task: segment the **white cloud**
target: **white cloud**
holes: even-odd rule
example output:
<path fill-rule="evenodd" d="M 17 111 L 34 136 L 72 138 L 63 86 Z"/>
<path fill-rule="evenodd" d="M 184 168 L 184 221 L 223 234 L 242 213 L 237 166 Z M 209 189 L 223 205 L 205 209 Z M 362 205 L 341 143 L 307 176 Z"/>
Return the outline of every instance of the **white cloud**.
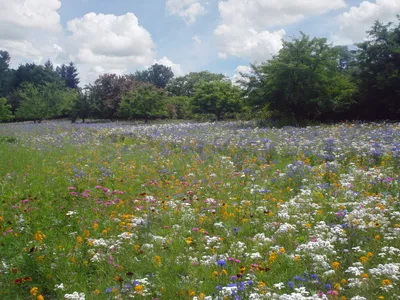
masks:
<path fill-rule="evenodd" d="M 247 81 L 246 78 L 241 74 L 250 74 L 252 70 L 253 69 L 249 66 L 240 65 L 235 69 L 235 73 L 232 79 L 232 80 L 234 84 L 238 84 L 238 81 Z"/>
<path fill-rule="evenodd" d="M 250 28 L 238 28 L 226 26 L 219 26 L 215 31 L 215 35 L 219 38 L 219 42 L 221 46 L 221 51 L 218 53 L 219 57 L 224 59 L 230 56 L 245 58 L 258 61 L 263 61 L 270 58 L 277 53 L 282 47 L 282 40 L 285 34 L 285 30 L 281 30 L 272 32 L 266 30 L 259 32 Z"/>
<path fill-rule="evenodd" d="M 77 47 L 77 54 L 72 57 L 78 65 L 86 65 L 91 68 L 87 72 L 88 79 L 83 78 L 82 82 L 90 82 L 94 74 L 99 74 L 108 72 L 121 73 L 125 72 L 129 69 L 148 65 L 152 63 L 154 54 L 154 44 L 150 34 L 145 28 L 139 25 L 138 19 L 132 12 L 121 16 L 89 13 L 79 19 L 77 18 L 68 22 L 68 29 L 72 34 L 69 39 L 73 46 Z M 88 67 L 83 67 L 84 71 Z"/>
<path fill-rule="evenodd" d="M 0 19 L 1 25 L 8 24 L 15 26 L 26 28 L 36 28 L 48 31 L 61 31 L 60 16 L 57 11 L 61 6 L 61 0 L 0 0 Z"/>
<path fill-rule="evenodd" d="M 206 13 L 205 7 L 198 1 L 194 0 L 167 0 L 166 4 L 166 8 L 167 12 L 171 15 L 176 15 L 184 19 L 186 23 L 190 24 L 195 22 L 198 17 Z"/>
<path fill-rule="evenodd" d="M 31 62 L 40 63 L 44 62 L 47 58 L 56 59 L 60 54 L 60 50 L 53 47 L 57 40 L 57 36 L 61 34 L 62 27 L 60 23 L 60 16 L 57 11 L 61 6 L 61 0 L 0 0 L 0 48 L 6 50 L 10 53 L 12 66 L 16 67 L 19 63 L 27 61 Z"/>
<path fill-rule="evenodd" d="M 376 20 L 383 22 L 396 21 L 396 14 L 400 14 L 400 4 L 399 0 L 376 0 L 376 2 L 364 1 L 358 6 L 353 6 L 346 12 L 340 15 L 338 19 L 340 24 L 340 31 L 334 38 L 335 43 L 340 44 L 349 44 L 359 42 L 367 37 L 366 31 L 368 31 Z"/>
<path fill-rule="evenodd" d="M 155 60 L 154 59 L 153 64 L 160 64 L 165 66 L 170 67 L 173 72 L 175 77 L 181 76 L 185 74 L 184 73 L 181 68 L 180 64 L 176 64 L 174 63 L 166 57 L 165 56 L 159 60 Z"/>
<path fill-rule="evenodd" d="M 232 56 L 255 60 L 265 60 L 276 54 L 281 49 L 282 45 L 281 39 L 284 37 L 285 33 L 284 29 L 272 31 L 270 29 L 276 26 L 281 26 L 297 22 L 310 15 L 316 15 L 325 13 L 329 11 L 346 7 L 345 0 L 316 1 L 311 0 L 220 0 L 218 6 L 222 22 L 215 30 L 214 32 L 217 37 L 220 50 L 219 57 L 224 58 Z"/>

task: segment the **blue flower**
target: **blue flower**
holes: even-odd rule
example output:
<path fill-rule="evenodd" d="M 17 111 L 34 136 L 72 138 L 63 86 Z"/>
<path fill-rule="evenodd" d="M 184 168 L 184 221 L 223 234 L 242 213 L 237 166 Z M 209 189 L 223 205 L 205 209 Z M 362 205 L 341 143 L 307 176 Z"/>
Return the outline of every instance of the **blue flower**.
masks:
<path fill-rule="evenodd" d="M 112 292 L 112 288 L 107 288 L 106 291 L 106 293 L 111 293 Z"/>
<path fill-rule="evenodd" d="M 224 260 L 218 260 L 218 262 L 217 262 L 219 266 L 223 267 L 224 266 L 226 265 L 226 261 Z"/>
<path fill-rule="evenodd" d="M 294 287 L 294 283 L 291 281 L 290 282 L 289 280 L 288 285 L 292 290 Z"/>
<path fill-rule="evenodd" d="M 325 288 L 328 290 L 332 289 L 331 288 L 331 284 L 327 283 L 329 284 L 325 284 Z"/>

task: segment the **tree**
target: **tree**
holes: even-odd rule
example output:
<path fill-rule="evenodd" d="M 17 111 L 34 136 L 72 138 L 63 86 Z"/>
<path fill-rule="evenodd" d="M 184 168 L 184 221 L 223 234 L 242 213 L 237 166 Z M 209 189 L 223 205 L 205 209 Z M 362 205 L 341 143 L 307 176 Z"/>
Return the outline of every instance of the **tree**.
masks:
<path fill-rule="evenodd" d="M 7 51 L 4 51 L 0 50 L 0 97 L 5 96 L 7 95 L 10 90 L 10 75 L 9 65 L 11 57 Z"/>
<path fill-rule="evenodd" d="M 350 76 L 341 70 L 340 63 L 341 55 L 337 48 L 332 47 L 324 38 L 315 38 L 311 39 L 302 32 L 300 38 L 295 38 L 291 41 L 284 41 L 283 46 L 278 55 L 271 60 L 258 66 L 252 65 L 252 74 L 248 75 L 243 83 L 247 104 L 260 110 L 267 106 L 279 117 L 292 118 L 297 121 L 307 119 L 322 119 L 330 117 L 334 114 L 346 110 L 350 106 L 355 89 L 354 83 L 350 80 Z"/>
<path fill-rule="evenodd" d="M 225 75 L 221 74 L 217 74 L 206 71 L 200 72 L 192 72 L 184 76 L 172 79 L 166 87 L 166 89 L 171 95 L 176 96 L 182 96 L 191 97 L 194 95 L 194 91 L 195 85 L 201 82 L 222 81 L 227 81 L 229 80 Z"/>
<path fill-rule="evenodd" d="M 54 66 L 52 62 L 51 62 L 49 58 L 44 65 L 45 70 L 52 71 L 54 71 Z"/>
<path fill-rule="evenodd" d="M 144 119 L 146 124 L 149 119 L 164 117 L 167 115 L 165 106 L 166 96 L 164 91 L 155 87 L 154 85 L 146 83 L 139 85 L 136 89 L 125 94 L 122 99 L 121 105 L 119 109 L 119 116 L 130 119 Z"/>
<path fill-rule="evenodd" d="M 231 82 L 212 81 L 210 82 L 202 82 L 195 86 L 195 92 L 191 102 L 193 109 L 193 113 L 206 114 L 211 114 L 215 115 L 217 121 L 221 120 L 229 113 L 239 112 L 241 107 L 240 102 L 241 101 L 240 94 L 240 89 L 232 84 Z"/>
<path fill-rule="evenodd" d="M 157 64 L 152 65 L 149 69 L 142 71 L 136 71 L 134 76 L 137 81 L 146 83 L 150 83 L 154 85 L 158 88 L 165 88 L 165 87 L 170 80 L 174 77 L 174 73 L 172 72 L 171 68 L 163 65 Z"/>
<path fill-rule="evenodd" d="M 21 87 L 19 92 L 22 99 L 20 106 L 17 110 L 16 114 L 19 119 L 28 120 L 32 120 L 39 123 L 44 119 L 52 117 L 51 108 L 46 101 L 38 87 L 31 83 L 24 83 Z"/>
<path fill-rule="evenodd" d="M 190 99 L 189 97 L 181 96 L 171 96 L 167 98 L 166 107 L 168 114 L 169 118 L 172 119 L 187 119 L 191 117 L 191 112 Z"/>
<path fill-rule="evenodd" d="M 94 115 L 100 118 L 105 118 L 113 120 L 116 116 L 123 95 L 129 91 L 133 91 L 136 87 L 137 83 L 131 76 L 120 76 L 113 74 L 105 74 L 100 76 L 94 83 L 88 87 L 93 98 L 95 104 Z"/>
<path fill-rule="evenodd" d="M 359 92 L 358 103 L 354 106 L 353 113 L 353 117 L 372 119 L 400 119 L 400 16 L 398 16 L 399 22 L 397 25 L 391 23 L 383 24 L 377 20 L 368 33 L 368 39 L 364 42 L 357 45 L 357 65 L 359 70 L 357 77 Z"/>
<path fill-rule="evenodd" d="M 64 64 L 59 67 L 56 68 L 56 72 L 65 83 L 65 85 L 69 88 L 73 89 L 77 89 L 79 85 L 80 81 L 78 71 L 76 67 L 73 62 L 69 62 L 71 63 L 68 65 Z"/>
<path fill-rule="evenodd" d="M 80 92 L 78 97 L 76 99 L 72 106 L 71 119 L 74 123 L 77 118 L 81 118 L 82 119 L 82 123 L 85 123 L 85 119 L 86 119 L 93 116 L 94 108 L 95 110 L 94 95 L 87 89 L 85 90 Z"/>
<path fill-rule="evenodd" d="M 8 104 L 6 98 L 0 98 L 0 122 L 4 121 L 6 122 L 11 120 L 15 117 L 12 114 L 11 109 L 11 105 Z"/>
<path fill-rule="evenodd" d="M 73 104 L 78 94 L 76 90 L 63 87 L 63 86 L 58 83 L 47 83 L 41 86 L 36 86 L 31 83 L 24 83 L 21 87 L 18 92 L 21 99 L 20 107 L 16 110 L 16 114 L 19 119 L 32 120 L 39 123 L 43 120 L 58 117 L 65 117 L 69 115 Z"/>
<path fill-rule="evenodd" d="M 31 83 L 36 86 L 44 85 L 47 83 L 61 83 L 60 78 L 56 72 L 49 69 L 47 69 L 43 66 L 32 63 L 31 64 L 27 63 L 27 64 L 19 66 L 15 72 L 12 84 L 12 89 L 16 90 L 21 87 L 22 83 Z"/>

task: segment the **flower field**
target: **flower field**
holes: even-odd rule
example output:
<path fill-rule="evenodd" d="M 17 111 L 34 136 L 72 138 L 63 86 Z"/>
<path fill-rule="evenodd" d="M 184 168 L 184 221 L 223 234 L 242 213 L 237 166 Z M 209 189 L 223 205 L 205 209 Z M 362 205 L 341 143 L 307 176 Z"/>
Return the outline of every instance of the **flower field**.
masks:
<path fill-rule="evenodd" d="M 126 123 L 73 125 L 61 122 L 40 124 L 17 123 L 0 126 L 0 299 L 294 299 L 400 299 L 400 124 L 346 124 L 300 128 L 263 129 L 244 122 L 133 125 Z"/>

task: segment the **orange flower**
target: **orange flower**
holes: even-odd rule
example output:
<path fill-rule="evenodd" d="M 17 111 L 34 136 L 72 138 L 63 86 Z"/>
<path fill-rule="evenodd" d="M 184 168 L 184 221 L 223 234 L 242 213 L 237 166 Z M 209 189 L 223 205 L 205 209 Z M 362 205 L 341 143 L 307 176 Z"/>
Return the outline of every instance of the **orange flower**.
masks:
<path fill-rule="evenodd" d="M 340 263 L 336 261 L 331 264 L 331 265 L 334 270 L 338 270 L 340 266 Z"/>

